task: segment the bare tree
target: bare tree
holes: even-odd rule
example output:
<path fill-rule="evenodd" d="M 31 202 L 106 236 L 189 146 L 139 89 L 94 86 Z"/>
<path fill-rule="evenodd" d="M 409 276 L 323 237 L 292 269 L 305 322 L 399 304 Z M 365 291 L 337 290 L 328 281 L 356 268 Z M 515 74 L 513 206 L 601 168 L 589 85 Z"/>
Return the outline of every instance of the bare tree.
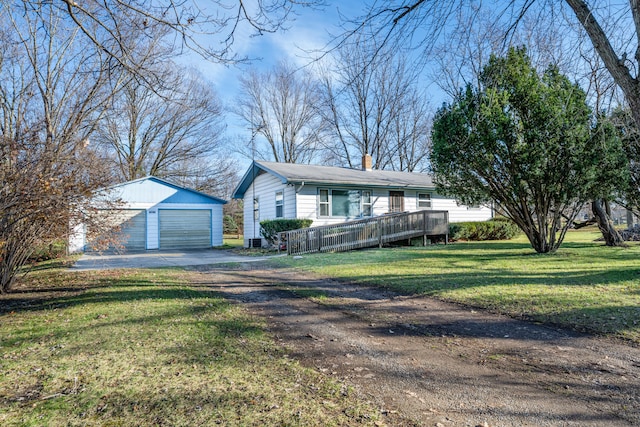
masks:
<path fill-rule="evenodd" d="M 380 169 L 413 170 L 425 159 L 427 151 L 419 151 L 418 147 L 425 148 L 428 140 L 426 111 L 427 103 L 422 91 L 417 90 L 415 76 L 408 68 L 404 56 L 380 50 L 377 45 L 371 44 L 364 38 L 358 38 L 352 43 L 337 50 L 333 69 L 324 73 L 323 81 L 324 91 L 323 113 L 332 133 L 327 150 L 328 162 L 354 168 L 359 166 L 363 155 L 368 154 L 372 156 L 373 168 Z"/>
<path fill-rule="evenodd" d="M 640 3 L 635 0 L 630 0 L 627 6 L 619 4 L 596 8 L 591 6 L 583 0 L 565 0 L 574 13 L 577 20 L 592 42 L 594 48 L 617 85 L 621 88 L 632 113 L 636 126 L 640 127 L 640 81 L 637 76 L 640 71 L 640 48 L 638 44 L 640 40 Z M 631 51 L 632 57 L 628 56 Z M 605 21 L 608 25 L 604 26 Z"/>
<path fill-rule="evenodd" d="M 262 137 L 266 143 L 266 147 L 255 146 L 257 155 L 265 159 L 288 163 L 309 163 L 316 153 L 316 149 L 323 136 L 323 124 L 316 108 L 319 101 L 319 91 L 317 82 L 311 73 L 305 69 L 296 70 L 289 64 L 282 62 L 263 74 L 253 70 L 240 79 L 242 90 L 235 112 L 257 136 Z"/>
<path fill-rule="evenodd" d="M 524 17 L 530 15 L 538 24 L 539 35 L 549 30 L 550 26 L 564 25 L 563 17 L 572 18 L 591 40 L 593 48 L 616 83 L 620 87 L 631 110 L 636 123 L 640 128 L 640 83 L 638 74 L 640 70 L 640 4 L 635 0 L 602 4 L 591 4 L 584 0 L 567 0 L 561 3 L 539 0 L 511 0 L 507 2 L 497 2 L 488 4 L 496 23 L 506 30 L 502 34 L 504 44 L 509 45 L 515 29 L 524 22 Z M 424 0 L 401 0 L 382 4 L 375 4 L 366 15 L 353 19 L 344 34 L 336 39 L 338 44 L 345 44 L 355 34 L 365 33 L 381 41 L 382 45 L 392 44 L 400 48 L 417 48 L 423 51 L 423 57 L 428 57 L 442 41 L 468 28 L 475 22 L 467 19 L 478 14 L 478 5 L 474 2 L 435 2 Z M 576 44 L 559 44 L 559 49 L 576 49 Z"/>
<path fill-rule="evenodd" d="M 467 11 L 459 9 L 456 14 L 456 20 L 464 31 L 457 31 L 449 33 L 431 47 L 430 59 L 433 63 L 429 69 L 429 77 L 448 95 L 452 98 L 456 96 L 460 90 L 470 84 L 474 86 L 480 85 L 479 78 L 482 69 L 488 62 L 491 55 L 504 55 L 510 45 L 526 46 L 534 66 L 542 71 L 551 63 L 564 73 L 578 78 L 578 70 L 574 67 L 579 59 L 577 51 L 569 51 L 562 46 L 567 40 L 565 29 L 554 27 L 550 16 L 540 15 L 534 17 L 524 16 L 516 29 L 510 29 L 510 23 L 495 19 L 495 11 L 478 8 Z M 543 20 L 547 20 L 548 30 L 539 31 Z M 510 30 L 509 43 L 505 43 L 505 36 Z"/>
<path fill-rule="evenodd" d="M 233 157 L 231 152 L 227 149 L 216 151 L 215 154 L 200 158 L 185 159 L 174 165 L 176 173 L 169 179 L 176 184 L 225 199 L 231 199 L 236 183 L 240 180 L 240 167 L 237 161 Z"/>
<path fill-rule="evenodd" d="M 109 183 L 104 162 L 91 147 L 88 138 L 97 125 L 106 104 L 120 83 L 118 69 L 113 67 L 108 57 L 102 51 L 88 48 L 80 43 L 77 28 L 69 28 L 47 2 L 17 14 L 5 15 L 0 20 L 0 33 L 5 43 L 0 44 L 0 120 L 2 124 L 0 141 L 0 293 L 10 290 L 27 259 L 37 245 L 66 237 L 73 218 L 84 213 L 91 216 L 85 208 L 94 190 Z"/>
<path fill-rule="evenodd" d="M 222 136 L 224 129 L 222 108 L 214 91 L 195 71 L 183 69 L 169 62 L 161 65 L 162 69 L 154 72 L 164 80 L 163 87 L 151 89 L 137 79 L 129 79 L 119 94 L 113 100 L 95 135 L 95 139 L 113 161 L 113 165 L 119 180 L 131 180 L 150 175 L 177 180 L 183 183 L 217 173 L 219 168 L 210 168 L 210 162 L 216 158 L 223 159 L 221 151 L 223 143 Z"/>
<path fill-rule="evenodd" d="M 424 172 L 428 165 L 428 157 L 431 145 L 431 131 L 433 116 L 429 105 L 424 101 L 428 98 L 424 94 L 411 92 L 403 101 L 400 114 L 396 114 L 392 119 L 392 130 L 389 136 L 389 147 L 392 160 L 389 169 L 410 172 Z"/>
<path fill-rule="evenodd" d="M 323 0 L 262 0 L 257 2 L 214 0 L 207 2 L 192 0 L 142 0 L 134 1 L 106 0 L 98 2 L 83 2 L 71 0 L 49 2 L 52 11 L 81 32 L 85 42 L 103 51 L 112 61 L 134 73 L 145 67 L 136 54 L 137 45 L 128 42 L 128 34 L 132 31 L 153 35 L 157 30 L 169 34 L 162 42 L 172 50 L 176 48 L 192 50 L 212 61 L 220 63 L 236 63 L 248 59 L 234 53 L 232 48 L 238 34 L 260 35 L 275 32 L 284 28 L 291 15 L 300 7 L 323 7 Z M 31 10 L 40 6 L 40 0 L 11 0 L 3 2 L 5 9 L 20 10 Z"/>

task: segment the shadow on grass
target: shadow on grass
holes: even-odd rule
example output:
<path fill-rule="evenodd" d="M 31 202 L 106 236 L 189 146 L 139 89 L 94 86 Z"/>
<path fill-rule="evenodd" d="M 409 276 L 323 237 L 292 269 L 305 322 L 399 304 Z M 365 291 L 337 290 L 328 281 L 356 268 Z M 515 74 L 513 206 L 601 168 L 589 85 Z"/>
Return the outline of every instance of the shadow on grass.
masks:
<path fill-rule="evenodd" d="M 0 300 L 0 316 L 15 312 L 49 310 L 57 308 L 66 308 L 86 304 L 135 301 L 141 300 L 157 299 L 161 300 L 202 298 L 205 294 L 195 290 L 174 288 L 178 283 L 162 280 L 157 281 L 121 278 L 103 278 L 92 281 L 81 282 L 74 286 L 58 286 L 26 288 L 17 290 L 3 296 Z M 209 293 L 205 295 L 211 296 L 213 294 Z"/>
<path fill-rule="evenodd" d="M 350 277 L 347 281 L 363 284 L 373 284 L 404 295 L 424 295 L 441 297 L 447 300 L 452 300 L 446 292 L 451 290 L 477 288 L 478 293 L 452 299 L 467 306 L 493 310 L 520 319 L 539 322 L 583 332 L 602 334 L 612 334 L 640 343 L 640 332 L 638 324 L 640 317 L 640 308 L 633 304 L 639 293 L 638 288 L 630 288 L 623 291 L 611 291 L 612 300 L 616 301 L 625 294 L 631 297 L 631 301 L 623 298 L 619 303 L 608 303 L 606 295 L 599 299 L 597 291 L 589 296 L 578 291 L 574 293 L 570 288 L 591 285 L 595 287 L 611 285 L 636 279 L 637 274 L 621 269 L 612 271 L 596 273 L 581 271 L 568 273 L 538 274 L 518 274 L 508 271 L 479 272 L 467 274 L 440 274 L 427 277 L 415 275 L 362 276 Z M 546 285 L 549 289 L 545 291 L 528 291 L 527 286 Z M 486 295 L 482 295 L 482 287 L 498 286 Z M 476 336 L 475 328 L 468 325 L 457 334 L 465 335 L 464 329 L 474 330 L 471 335 Z M 512 291 L 513 286 L 519 287 L 523 292 Z M 597 301 L 587 299 L 596 297 Z M 558 287 L 557 292 L 552 289 Z M 444 328 L 449 329 L 451 324 Z"/>
<path fill-rule="evenodd" d="M 623 282 L 638 281 L 638 273 L 622 268 L 603 271 L 576 270 L 572 271 L 519 272 L 502 269 L 474 270 L 467 273 L 451 272 L 432 273 L 427 275 L 418 273 L 414 274 L 392 274 L 350 275 L 338 279 L 360 283 L 369 283 L 385 287 L 399 292 L 411 294 L 435 294 L 449 290 L 471 288 L 480 288 L 490 286 L 516 286 L 543 285 L 551 287 L 615 285 Z M 629 289 L 629 293 L 638 293 L 637 289 Z"/>
<path fill-rule="evenodd" d="M 291 258 L 283 258 L 270 261 L 276 265 L 308 264 L 312 265 L 317 264 L 341 265 L 354 263 L 363 264 L 378 264 L 382 262 L 410 261 L 423 259 L 428 260 L 454 260 L 477 261 L 520 258 L 525 262 L 532 260 L 559 260 L 576 257 L 589 257 L 597 260 L 612 261 L 637 259 L 640 246 L 620 247 L 611 248 L 599 243 L 581 242 L 565 242 L 557 252 L 544 254 L 536 253 L 528 243 L 505 241 L 492 241 L 490 242 L 461 242 L 448 245 L 436 245 L 424 247 L 384 248 L 383 249 L 371 248 L 340 253 L 307 254 L 294 262 Z"/>

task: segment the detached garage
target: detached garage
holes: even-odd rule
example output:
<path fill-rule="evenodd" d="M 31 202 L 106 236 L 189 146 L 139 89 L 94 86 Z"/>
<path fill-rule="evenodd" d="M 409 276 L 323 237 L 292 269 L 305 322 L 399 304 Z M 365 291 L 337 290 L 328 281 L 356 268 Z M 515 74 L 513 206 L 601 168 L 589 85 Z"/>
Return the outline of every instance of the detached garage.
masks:
<path fill-rule="evenodd" d="M 78 224 L 73 227 L 69 242 L 70 252 L 90 251 L 99 248 L 109 247 L 125 251 L 157 249 L 200 249 L 223 245 L 223 219 L 222 207 L 226 201 L 200 192 L 179 186 L 155 177 L 147 177 L 117 185 L 105 190 L 101 196 L 96 199 L 96 206 L 104 217 L 101 228 L 118 230 L 110 233 L 97 233 L 85 224 Z M 120 202 L 117 209 L 99 208 L 107 200 Z"/>

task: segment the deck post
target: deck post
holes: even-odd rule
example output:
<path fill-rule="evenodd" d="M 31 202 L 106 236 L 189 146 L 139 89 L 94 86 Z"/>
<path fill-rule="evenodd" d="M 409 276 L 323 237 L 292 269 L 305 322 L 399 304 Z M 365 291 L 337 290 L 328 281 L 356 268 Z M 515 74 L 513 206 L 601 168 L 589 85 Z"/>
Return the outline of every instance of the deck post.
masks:
<path fill-rule="evenodd" d="M 377 231 L 378 244 L 379 248 L 382 248 L 382 223 L 381 218 L 376 219 Z"/>
<path fill-rule="evenodd" d="M 447 211 L 444 212 L 445 218 L 445 223 L 447 224 L 447 228 L 445 236 L 445 245 L 448 244 L 448 240 L 449 226 L 448 228 L 449 220 L 449 212 Z"/>
<path fill-rule="evenodd" d="M 427 245 L 427 216 L 426 212 L 428 211 L 422 211 L 423 221 L 423 243 L 423 247 L 426 247 Z"/>

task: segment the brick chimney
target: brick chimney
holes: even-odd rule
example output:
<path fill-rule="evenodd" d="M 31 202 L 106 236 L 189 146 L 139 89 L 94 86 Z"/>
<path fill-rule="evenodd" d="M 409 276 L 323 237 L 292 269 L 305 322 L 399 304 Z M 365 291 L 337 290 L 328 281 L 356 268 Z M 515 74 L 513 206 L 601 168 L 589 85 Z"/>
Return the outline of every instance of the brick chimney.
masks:
<path fill-rule="evenodd" d="M 362 157 L 362 170 L 365 171 L 371 171 L 372 169 L 372 159 L 371 155 L 367 154 L 364 154 Z"/>

